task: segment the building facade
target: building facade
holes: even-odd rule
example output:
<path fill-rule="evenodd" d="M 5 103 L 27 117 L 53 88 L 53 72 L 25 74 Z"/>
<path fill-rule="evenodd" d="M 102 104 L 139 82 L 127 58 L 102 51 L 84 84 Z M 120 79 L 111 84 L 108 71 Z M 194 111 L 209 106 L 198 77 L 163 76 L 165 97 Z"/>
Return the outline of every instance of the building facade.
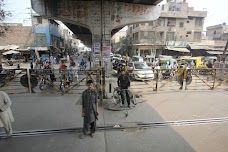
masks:
<path fill-rule="evenodd" d="M 58 28 L 59 24 L 56 21 L 43 18 L 38 15 L 34 15 L 32 16 L 33 38 L 33 46 L 36 47 L 48 47 L 53 46 L 59 48 L 60 48 L 60 43 L 61 39 L 60 34 Z"/>
<path fill-rule="evenodd" d="M 49 55 L 55 56 L 59 56 L 59 54 L 61 58 L 67 55 L 68 54 L 72 54 L 77 48 L 75 45 L 79 43 L 73 43 L 73 34 L 65 25 L 58 21 L 49 19 L 43 18 L 37 14 L 33 14 L 32 16 L 33 38 L 33 46 L 34 50 L 40 50 L 49 51 Z"/>
<path fill-rule="evenodd" d="M 162 6 L 162 11 L 160 16 L 158 20 L 150 22 L 145 23 L 141 23 L 128 26 L 127 36 L 129 36 L 129 40 L 132 46 L 133 54 L 152 58 L 161 54 L 163 49 L 165 49 L 166 45 L 168 41 L 174 41 L 172 42 L 178 41 L 178 43 L 182 42 L 200 42 L 203 30 L 204 20 L 207 14 L 207 11 L 195 11 L 193 7 L 189 7 L 187 2 L 184 0 L 183 1 L 175 2 L 170 1 Z M 181 51 L 180 49 L 176 51 Z M 176 50 L 171 50 L 174 51 Z"/>
<path fill-rule="evenodd" d="M 118 32 L 112 36 L 111 42 L 112 48 L 112 52 L 116 53 L 120 53 L 123 54 L 126 49 L 125 50 L 126 42 L 125 44 L 126 40 L 126 35 L 127 35 L 126 31 L 120 31 Z M 124 55 L 126 55 L 125 53 Z"/>
<path fill-rule="evenodd" d="M 31 46 L 32 44 L 32 27 L 30 26 L 22 26 L 22 24 L 18 23 L 7 23 L 0 26 L 7 26 L 8 30 L 3 34 L 5 35 L 0 35 L 0 46 L 12 45 L 16 45 L 22 48 L 26 48 Z"/>
<path fill-rule="evenodd" d="M 220 24 L 212 26 L 207 27 L 206 36 L 209 36 L 207 37 L 211 40 L 228 40 L 228 24 L 227 26 L 224 22 L 224 24 Z"/>

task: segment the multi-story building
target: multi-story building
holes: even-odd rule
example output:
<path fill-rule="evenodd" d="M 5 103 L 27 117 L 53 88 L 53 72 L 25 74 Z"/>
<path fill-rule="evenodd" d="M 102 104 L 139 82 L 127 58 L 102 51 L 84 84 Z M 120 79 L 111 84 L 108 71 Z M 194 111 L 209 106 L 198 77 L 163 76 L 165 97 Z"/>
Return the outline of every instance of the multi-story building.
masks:
<path fill-rule="evenodd" d="M 64 25 L 58 21 L 43 18 L 37 14 L 33 14 L 32 16 L 33 38 L 33 48 L 36 50 L 45 51 L 49 53 L 49 57 L 51 55 L 56 56 L 60 54 L 61 54 L 61 57 L 70 53 L 74 50 L 72 47 L 72 42 L 73 36 L 72 38 L 73 33 Z"/>
<path fill-rule="evenodd" d="M 224 24 L 221 24 L 207 27 L 206 30 L 207 28 L 206 34 L 210 40 L 228 40 L 228 24 L 227 26 L 225 22 Z"/>
<path fill-rule="evenodd" d="M 1 26 L 6 28 L 7 30 L 3 33 L 0 34 L 0 57 L 2 52 L 9 50 L 16 50 L 21 52 L 21 54 L 25 59 L 25 61 L 28 61 L 30 57 L 30 52 L 29 48 L 32 44 L 32 27 L 30 26 L 22 26 L 22 24 L 20 23 L 4 23 L 6 24 L 1 24 Z"/>
<path fill-rule="evenodd" d="M 133 54 L 142 56 L 152 58 L 161 54 L 167 44 L 172 44 L 174 48 L 180 44 L 186 44 L 186 42 L 191 42 L 200 41 L 203 29 L 204 21 L 205 18 L 208 12 L 204 11 L 195 11 L 193 7 L 189 7 L 187 1 L 186 0 L 175 2 L 170 1 L 162 6 L 162 11 L 160 16 L 158 20 L 150 22 L 144 23 L 140 23 L 128 26 L 128 32 L 129 40 L 132 46 Z M 176 50 L 174 49 L 172 51 L 185 52 L 187 48 L 183 48 L 183 50 L 179 49 Z M 180 47 L 185 47 L 184 45 Z M 172 43 L 169 42 L 173 41 Z"/>
<path fill-rule="evenodd" d="M 126 31 L 121 31 L 117 32 L 114 36 L 113 34 L 111 41 L 112 47 L 112 52 L 117 53 L 122 53 L 120 52 L 124 53 L 125 49 L 126 33 L 127 35 Z"/>
<path fill-rule="evenodd" d="M 58 28 L 59 24 L 54 20 L 51 20 L 40 17 L 38 14 L 34 14 L 32 15 L 33 39 L 33 46 L 36 47 L 52 47 L 56 49 L 56 48 L 60 48 L 60 43 L 61 39 L 60 34 Z"/>

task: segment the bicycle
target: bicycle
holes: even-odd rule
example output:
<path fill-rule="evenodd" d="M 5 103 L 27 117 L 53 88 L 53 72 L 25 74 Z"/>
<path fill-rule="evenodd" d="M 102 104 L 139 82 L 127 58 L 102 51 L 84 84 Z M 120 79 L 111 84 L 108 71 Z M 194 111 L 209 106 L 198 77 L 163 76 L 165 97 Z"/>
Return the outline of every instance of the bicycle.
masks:
<path fill-rule="evenodd" d="M 54 83 L 50 80 L 49 79 L 47 75 L 48 74 L 42 74 L 40 77 L 40 81 L 39 86 L 40 90 L 43 90 L 45 85 L 50 85 L 48 86 L 54 87 Z"/>
<path fill-rule="evenodd" d="M 125 115 L 128 116 L 128 108 L 125 107 L 125 105 L 122 105 L 121 91 L 125 91 L 127 90 L 130 97 L 130 101 L 135 105 L 137 104 L 136 101 L 136 96 L 128 89 L 121 89 L 120 87 L 116 87 L 115 89 L 114 87 L 113 98 L 113 102 L 115 105 L 120 104 L 120 106 L 124 106 L 125 111 Z M 125 100 L 126 102 L 126 99 Z"/>
<path fill-rule="evenodd" d="M 66 76 L 65 72 L 64 74 L 63 71 L 61 71 L 60 74 L 60 82 L 59 91 L 60 89 L 62 96 L 65 92 L 65 88 L 66 89 L 70 87 L 70 82 Z"/>

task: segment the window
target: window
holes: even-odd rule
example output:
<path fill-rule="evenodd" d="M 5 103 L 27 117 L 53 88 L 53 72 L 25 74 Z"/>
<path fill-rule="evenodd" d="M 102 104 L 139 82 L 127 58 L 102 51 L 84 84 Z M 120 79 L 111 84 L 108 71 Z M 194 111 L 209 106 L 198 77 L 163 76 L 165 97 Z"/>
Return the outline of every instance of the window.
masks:
<path fill-rule="evenodd" d="M 179 27 L 184 27 L 184 22 L 180 22 L 179 25 Z"/>
<path fill-rule="evenodd" d="M 42 17 L 37 17 L 37 22 L 38 24 L 42 24 Z"/>
<path fill-rule="evenodd" d="M 149 26 L 153 26 L 154 24 L 154 22 L 152 20 L 150 23 L 149 21 Z"/>
<path fill-rule="evenodd" d="M 132 34 L 132 27 L 130 27 L 130 34 Z"/>
<path fill-rule="evenodd" d="M 141 39 L 148 39 L 149 33 L 150 32 L 146 31 L 142 32 L 144 31 L 140 32 L 140 35 Z"/>
<path fill-rule="evenodd" d="M 195 25 L 198 26 L 202 26 L 203 24 L 203 19 L 201 18 L 196 18 L 195 21 Z"/>
<path fill-rule="evenodd" d="M 145 23 L 142 23 L 139 25 L 144 26 L 145 26 Z"/>
<path fill-rule="evenodd" d="M 175 26 L 176 24 L 176 19 L 174 18 L 169 18 L 167 24 L 167 26 Z"/>
<path fill-rule="evenodd" d="M 162 10 L 164 10 L 164 3 L 162 6 Z"/>
<path fill-rule="evenodd" d="M 160 41 L 161 40 L 165 39 L 164 38 L 164 32 L 159 32 Z"/>
<path fill-rule="evenodd" d="M 39 46 L 46 46 L 46 34 L 41 33 L 37 33 L 36 36 L 36 44 L 34 45 Z"/>
<path fill-rule="evenodd" d="M 148 32 L 146 30 L 144 33 L 144 37 L 148 37 Z"/>
<path fill-rule="evenodd" d="M 214 32 L 214 35 L 216 35 L 216 29 Z"/>
<path fill-rule="evenodd" d="M 185 36 L 188 37 L 188 35 Z"/>
<path fill-rule="evenodd" d="M 138 34 L 139 36 L 138 32 L 136 33 L 135 34 L 135 40 L 138 40 L 139 38 Z"/>
<path fill-rule="evenodd" d="M 189 16 L 188 17 L 189 20 L 193 20 L 193 17 Z"/>
<path fill-rule="evenodd" d="M 191 34 L 191 31 L 187 31 L 187 34 Z"/>
<path fill-rule="evenodd" d="M 189 21 L 186 22 L 189 23 Z"/>
<path fill-rule="evenodd" d="M 155 22 L 157 26 L 163 26 L 164 28 L 165 24 L 165 19 L 164 18 L 160 18 Z"/>
<path fill-rule="evenodd" d="M 174 39 L 175 33 L 173 32 L 167 32 L 166 41 L 173 41 Z"/>
<path fill-rule="evenodd" d="M 201 32 L 194 32 L 194 40 L 196 41 L 200 41 L 201 39 Z"/>

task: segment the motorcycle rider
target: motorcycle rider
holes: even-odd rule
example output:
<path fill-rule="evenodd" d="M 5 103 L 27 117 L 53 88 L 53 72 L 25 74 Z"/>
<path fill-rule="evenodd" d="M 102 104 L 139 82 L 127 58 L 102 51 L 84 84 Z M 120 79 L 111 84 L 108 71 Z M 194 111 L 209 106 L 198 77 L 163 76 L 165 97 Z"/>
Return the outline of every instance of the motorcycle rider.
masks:
<path fill-rule="evenodd" d="M 81 70 L 81 68 L 86 68 L 86 61 L 85 61 L 82 59 L 79 65 Z"/>

